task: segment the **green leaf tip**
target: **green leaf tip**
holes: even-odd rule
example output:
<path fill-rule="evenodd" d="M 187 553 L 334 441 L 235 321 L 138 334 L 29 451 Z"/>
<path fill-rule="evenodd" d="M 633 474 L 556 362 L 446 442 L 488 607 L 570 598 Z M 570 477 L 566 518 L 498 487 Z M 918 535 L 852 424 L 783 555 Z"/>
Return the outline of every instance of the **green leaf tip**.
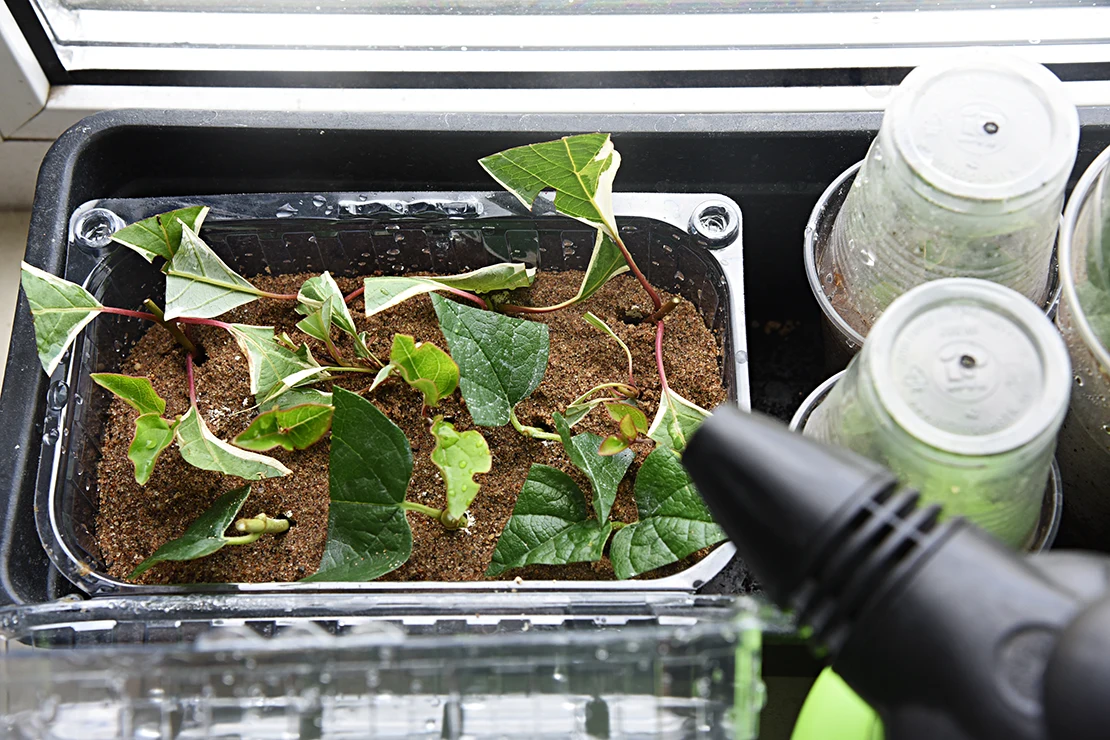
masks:
<path fill-rule="evenodd" d="M 390 361 L 407 383 L 423 394 L 425 406 L 435 407 L 443 399 L 451 395 L 459 385 L 459 367 L 447 353 L 432 343 L 416 342 L 412 336 L 397 333 L 393 339 Z"/>
<path fill-rule="evenodd" d="M 113 373 L 93 373 L 89 376 L 95 382 L 118 397 L 142 415 L 150 414 L 161 415 L 165 412 L 166 402 L 157 394 L 148 378 L 131 376 Z"/>
<path fill-rule="evenodd" d="M 170 261 L 178 249 L 182 238 L 182 224 L 195 233 L 199 233 L 209 210 L 207 206 L 193 206 L 164 213 L 136 222 L 117 231 L 111 236 L 112 240 L 129 248 L 136 252 L 150 263 L 156 255 Z"/>
<path fill-rule="evenodd" d="M 82 329 L 99 314 L 104 307 L 83 287 L 50 274 L 21 261 L 21 283 L 28 302 L 33 319 L 38 356 L 46 375 L 52 375 L 66 352 Z"/>
<path fill-rule="evenodd" d="M 460 521 L 479 491 L 480 486 L 474 479 L 474 475 L 490 472 L 492 465 L 492 458 L 486 441 L 479 431 L 471 430 L 459 433 L 451 423 L 443 421 L 442 416 L 436 416 L 431 423 L 431 433 L 437 442 L 430 458 L 440 471 L 446 485 L 447 496 L 446 518 L 451 521 Z"/>
<path fill-rule="evenodd" d="M 252 421 L 248 428 L 234 438 L 231 443 L 241 448 L 258 452 L 263 452 L 279 446 L 288 451 L 305 449 L 319 441 L 330 430 L 334 408 L 330 405 L 304 404 L 284 409 L 275 409 L 261 414 Z"/>
<path fill-rule="evenodd" d="M 490 577 L 497 576 L 509 569 L 536 564 L 556 565 L 578 562 L 595 562 L 601 559 L 605 544 L 612 530 L 612 524 L 589 518 L 584 496 L 572 478 L 558 469 L 533 463 L 515 504 L 512 516 L 502 532 L 486 574 Z"/>
<path fill-rule="evenodd" d="M 229 543 L 229 538 L 224 534 L 244 504 L 250 492 L 250 486 L 245 486 L 221 495 L 214 503 L 189 526 L 183 535 L 162 545 L 154 553 L 135 568 L 128 579 L 136 578 L 159 562 L 193 560 L 213 554 Z"/>
<path fill-rule="evenodd" d="M 141 414 L 136 420 L 135 433 L 127 455 L 134 465 L 136 482 L 143 486 L 148 482 L 157 461 L 162 452 L 174 442 L 178 420 L 168 421 L 156 413 Z"/>
<path fill-rule="evenodd" d="M 635 484 L 635 492 L 639 521 L 622 528 L 614 536 L 609 552 L 617 578 L 626 579 L 677 561 L 701 549 L 723 541 L 726 537 L 722 529 L 715 524 L 709 511 L 678 458 L 670 449 L 655 449 L 641 465 Z"/>
<path fill-rule="evenodd" d="M 311 582 L 372 580 L 399 567 L 408 559 L 412 548 L 412 535 L 402 505 L 414 467 L 411 448 L 403 432 L 368 400 L 336 386 L 333 391 L 334 412 L 330 452 L 329 479 L 330 505 L 328 534 L 324 552 L 318 571 L 304 580 Z"/>
<path fill-rule="evenodd" d="M 480 159 L 479 163 L 499 184 L 518 198 L 529 209 L 540 192 L 547 188 L 555 190 L 555 207 L 557 211 L 614 234 L 615 226 L 612 203 L 612 186 L 621 159 L 614 148 L 609 133 L 594 133 L 564 137 L 558 140 L 516 147 Z"/>
<path fill-rule="evenodd" d="M 460 375 L 459 386 L 475 424 L 479 426 L 501 426 L 509 423 L 511 410 L 522 400 L 530 395 L 540 383 L 546 370 L 550 346 L 549 331 L 547 325 L 474 308 L 433 294 L 432 302 L 453 359 L 458 364 Z"/>
<path fill-rule="evenodd" d="M 340 328 L 346 334 L 357 337 L 358 332 L 343 295 L 336 282 L 329 272 L 324 272 L 319 276 L 308 279 L 302 286 L 297 294 L 298 302 L 296 310 L 301 314 L 310 316 L 322 310 L 327 302 L 331 304 L 329 309 L 330 321 Z"/>

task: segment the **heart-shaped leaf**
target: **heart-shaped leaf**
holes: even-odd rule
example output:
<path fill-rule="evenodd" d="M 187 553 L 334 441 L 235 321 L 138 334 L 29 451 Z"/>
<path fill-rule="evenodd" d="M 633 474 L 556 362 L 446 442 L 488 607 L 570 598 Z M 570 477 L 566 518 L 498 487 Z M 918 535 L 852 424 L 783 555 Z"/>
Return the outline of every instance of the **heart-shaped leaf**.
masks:
<path fill-rule="evenodd" d="M 250 486 L 245 486 L 222 495 L 199 517 L 191 524 L 183 535 L 162 545 L 153 554 L 134 569 L 129 578 L 134 579 L 159 562 L 193 560 L 210 555 L 221 549 L 232 540 L 223 534 L 235 518 L 250 493 Z"/>
<path fill-rule="evenodd" d="M 22 262 L 21 267 L 21 281 L 33 319 L 38 355 L 41 364 L 47 375 L 52 375 L 73 341 L 83 328 L 96 317 L 103 307 L 89 292 L 82 287 Z"/>
<path fill-rule="evenodd" d="M 557 211 L 614 234 L 615 226 L 612 203 L 612 184 L 621 159 L 613 147 L 609 134 L 596 133 L 565 137 L 559 140 L 517 147 L 480 159 L 479 163 L 494 179 L 529 208 L 543 189 L 555 189 L 554 205 Z"/>
<path fill-rule="evenodd" d="M 576 562 L 595 562 L 601 559 L 605 544 L 612 530 L 612 524 L 588 518 L 588 512 L 582 492 L 569 476 L 555 468 L 533 463 L 515 505 L 512 516 L 501 534 L 486 576 L 496 576 L 512 568 L 535 564 L 564 564 Z"/>
<path fill-rule="evenodd" d="M 298 293 L 298 302 L 297 311 L 305 315 L 311 315 L 321 309 L 331 299 L 331 320 L 342 331 L 352 336 L 358 336 L 354 321 L 344 300 L 344 296 L 333 277 L 327 271 L 321 275 L 311 278 L 304 283 Z"/>
<path fill-rule="evenodd" d="M 136 481 L 143 486 L 149 480 L 160 454 L 173 443 L 178 421 L 167 421 L 157 413 L 142 414 L 137 418 L 134 437 L 128 451 L 128 457 L 134 463 Z"/>
<path fill-rule="evenodd" d="M 411 448 L 403 432 L 371 403 L 356 394 L 337 387 L 332 390 L 335 410 L 332 430 L 329 473 L 331 498 L 328 536 L 319 570 L 305 581 L 337 581 L 372 580 L 399 567 L 408 559 L 412 548 L 412 536 L 402 505 L 413 469 Z"/>
<path fill-rule="evenodd" d="M 709 417 L 709 412 L 684 398 L 672 390 L 668 389 L 663 395 L 656 415 L 647 433 L 657 444 L 657 449 L 668 449 L 677 454 L 684 450 L 689 439 L 704 420 Z"/>
<path fill-rule="evenodd" d="M 432 343 L 416 343 L 411 335 L 395 334 L 390 357 L 391 363 L 409 385 L 424 394 L 424 405 L 434 407 L 444 398 L 452 394 L 458 386 L 459 376 L 459 368 L 449 355 Z"/>
<path fill-rule="evenodd" d="M 640 520 L 619 530 L 613 538 L 610 555 L 617 578 L 625 579 L 679 560 L 698 550 L 726 539 L 724 532 L 714 521 L 677 456 L 669 449 L 655 449 L 644 461 L 637 476 L 634 490 Z"/>
<path fill-rule="evenodd" d="M 189 410 L 177 423 L 176 437 L 181 455 L 185 461 L 196 467 L 250 480 L 284 476 L 292 472 L 280 462 L 272 458 L 237 448 L 215 437 L 207 427 L 195 406 L 191 406 Z"/>
<path fill-rule="evenodd" d="M 431 432 L 436 440 L 436 445 L 431 455 L 431 460 L 440 471 L 447 488 L 447 518 L 452 521 L 460 521 L 479 491 L 479 485 L 473 478 L 474 474 L 488 473 L 492 465 L 492 458 L 486 441 L 479 431 L 471 430 L 460 433 L 456 431 L 453 425 L 436 416 L 431 425 Z"/>
<path fill-rule="evenodd" d="M 164 400 L 157 394 L 148 378 L 111 373 L 93 373 L 89 376 L 95 382 L 123 400 L 142 415 L 151 414 L 160 415 L 165 412 L 166 405 Z"/>
<path fill-rule="evenodd" d="M 233 444 L 244 449 L 261 452 L 280 446 L 286 450 L 303 450 L 320 440 L 331 427 L 333 408 L 329 405 L 304 404 L 285 409 L 279 409 L 260 414 L 248 427 L 233 440 Z"/>
<path fill-rule="evenodd" d="M 634 455 L 630 450 L 618 451 L 608 456 L 598 453 L 603 439 L 597 435 L 586 432 L 571 437 L 569 425 L 561 414 L 554 412 L 553 418 L 556 429 L 560 436 L 564 447 L 573 464 L 583 472 L 591 482 L 593 493 L 593 507 L 599 521 L 606 521 L 616 497 L 617 488 L 634 459 Z"/>
<path fill-rule="evenodd" d="M 480 426 L 501 426 L 509 422 L 512 409 L 538 386 L 546 370 L 549 351 L 549 334 L 547 325 L 474 308 L 434 295 L 432 302 L 453 359 L 458 364 L 460 375 L 459 385 L 474 422 Z"/>
<path fill-rule="evenodd" d="M 195 233 L 199 233 L 204 220 L 209 211 L 208 207 L 195 206 L 163 213 L 134 223 L 115 232 L 110 239 L 133 250 L 150 262 L 158 255 L 169 261 L 178 249 L 182 236 L 182 223 Z"/>
<path fill-rule="evenodd" d="M 292 351 L 278 342 L 273 333 L 272 327 L 232 324 L 230 330 L 237 343 L 247 358 L 250 377 L 250 390 L 260 405 L 276 398 L 289 388 L 308 382 L 329 378 L 326 372 L 312 356 L 307 347 L 303 346 L 296 351 Z"/>
<path fill-rule="evenodd" d="M 241 305 L 254 301 L 263 293 L 231 269 L 187 226 L 182 226 L 181 241 L 179 248 L 165 268 L 167 274 L 165 319 L 170 320 L 178 317 L 213 318 Z"/>
<path fill-rule="evenodd" d="M 369 277 L 364 280 L 365 315 L 371 316 L 415 296 L 449 287 L 476 293 L 510 290 L 531 285 L 534 279 L 535 269 L 520 263 L 499 263 L 470 272 L 451 276 L 419 277 Z"/>

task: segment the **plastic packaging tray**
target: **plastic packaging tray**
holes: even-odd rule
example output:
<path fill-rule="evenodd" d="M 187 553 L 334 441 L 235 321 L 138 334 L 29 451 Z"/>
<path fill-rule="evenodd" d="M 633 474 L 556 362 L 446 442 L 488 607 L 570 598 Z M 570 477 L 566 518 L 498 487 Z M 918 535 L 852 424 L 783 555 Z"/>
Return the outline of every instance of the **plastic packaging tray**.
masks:
<path fill-rule="evenodd" d="M 510 194 L 456 192 L 452 193 L 337 193 L 248 195 L 104 200 L 83 204 L 70 218 L 69 251 L 77 258 L 67 261 L 67 279 L 81 283 L 105 304 L 137 309 L 148 296 L 160 302 L 164 295 L 164 275 L 128 249 L 85 239 L 90 217 L 129 223 L 188 204 L 211 206 L 203 231 L 206 241 L 234 269 L 245 276 L 330 271 L 340 277 L 425 271 L 456 273 L 504 260 L 523 261 L 549 271 L 586 268 L 595 237 L 591 227 L 554 214 L 549 202 L 541 199 L 531 214 Z M 43 546 L 59 571 L 88 594 L 218 591 L 423 590 L 619 590 L 696 589 L 719 572 L 735 552 L 728 542 L 683 572 L 665 578 L 625 581 L 527 581 L 519 587 L 508 581 L 226 584 L 141 586 L 121 582 L 104 574 L 95 539 L 99 440 L 110 398 L 91 383 L 90 372 L 115 372 L 147 326 L 139 320 L 112 317 L 92 322 L 75 343 L 67 364 L 51 379 L 38 474 L 36 523 Z M 720 336 L 723 352 L 722 376 L 731 400 L 749 409 L 739 208 L 721 195 L 619 194 L 613 200 L 625 241 L 652 284 L 685 297 L 697 306 L 709 327 Z"/>

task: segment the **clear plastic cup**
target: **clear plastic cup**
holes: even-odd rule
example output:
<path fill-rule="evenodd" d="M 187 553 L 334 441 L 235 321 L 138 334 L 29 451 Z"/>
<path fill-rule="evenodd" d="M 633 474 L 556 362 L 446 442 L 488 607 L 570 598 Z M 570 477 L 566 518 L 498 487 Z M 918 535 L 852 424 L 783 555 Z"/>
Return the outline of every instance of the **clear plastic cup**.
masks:
<path fill-rule="evenodd" d="M 882 312 L 897 296 L 927 281 L 952 277 L 973 277 L 1005 284 L 1041 306 L 1051 300 L 1054 246 L 1066 183 L 1077 154 L 1078 115 L 1059 80 L 1042 65 L 994 54 L 978 53 L 948 62 L 920 67 L 905 78 L 885 114 L 880 131 L 858 171 L 848 170 L 830 186 L 814 211 L 806 231 L 806 262 L 812 289 L 850 353 Z M 843 198 L 833 210 L 831 201 Z"/>
<path fill-rule="evenodd" d="M 1110 379 L 1110 285 L 1105 281 L 1110 274 L 1110 149 L 1106 149 L 1090 166 L 1077 185 L 1068 204 L 1060 239 L 1063 296 L 1056 320 L 1070 354 L 1074 375 L 1070 406 L 1059 439 L 1059 460 L 1062 474 L 1070 491 L 1074 490 L 1074 499 L 1069 501 L 1064 517 L 1066 545 L 1110 550 Z"/>
<path fill-rule="evenodd" d="M 1058 432 L 1068 405 L 1071 374 L 1066 348 L 1052 324 L 1036 306 L 1012 290 L 987 281 L 959 278 L 939 280 L 914 288 L 890 305 L 873 327 L 863 347 L 825 399 L 810 415 L 803 433 L 833 444 L 847 447 L 890 468 L 903 483 L 919 489 L 924 500 L 942 504 L 946 516 L 964 516 L 1015 548 L 1028 545 L 1040 517 Z"/>

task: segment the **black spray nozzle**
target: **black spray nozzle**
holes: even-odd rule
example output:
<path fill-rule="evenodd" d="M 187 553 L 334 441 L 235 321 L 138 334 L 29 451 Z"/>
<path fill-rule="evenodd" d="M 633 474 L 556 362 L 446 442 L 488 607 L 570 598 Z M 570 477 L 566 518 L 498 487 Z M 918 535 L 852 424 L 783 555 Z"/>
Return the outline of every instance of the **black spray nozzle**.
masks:
<path fill-rule="evenodd" d="M 896 479 L 889 471 L 854 453 L 815 442 L 790 431 L 779 422 L 731 407 L 721 407 L 693 434 L 682 460 L 713 514 L 769 596 L 780 605 L 788 605 L 829 540 L 868 500 L 894 488 Z"/>

